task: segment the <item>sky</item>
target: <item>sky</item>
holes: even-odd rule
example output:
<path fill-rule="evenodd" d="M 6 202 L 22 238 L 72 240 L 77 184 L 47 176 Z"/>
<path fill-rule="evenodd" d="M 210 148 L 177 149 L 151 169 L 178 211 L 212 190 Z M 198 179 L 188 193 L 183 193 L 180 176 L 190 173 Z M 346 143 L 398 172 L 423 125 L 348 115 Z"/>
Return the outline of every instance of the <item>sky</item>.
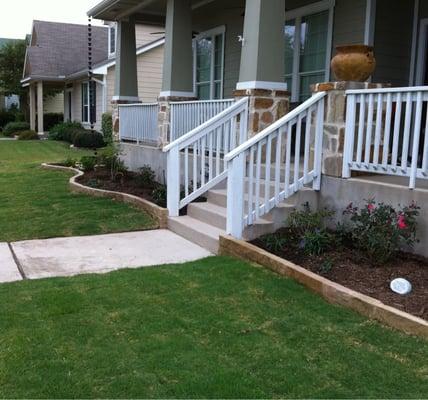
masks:
<path fill-rule="evenodd" d="M 63 22 L 87 24 L 87 19 L 86 12 L 102 0 L 0 0 L 0 38 L 9 38 L 24 39 L 26 34 L 30 34 L 33 19 L 59 22 Z M 94 24 L 101 24 L 101 21 L 94 21 Z"/>

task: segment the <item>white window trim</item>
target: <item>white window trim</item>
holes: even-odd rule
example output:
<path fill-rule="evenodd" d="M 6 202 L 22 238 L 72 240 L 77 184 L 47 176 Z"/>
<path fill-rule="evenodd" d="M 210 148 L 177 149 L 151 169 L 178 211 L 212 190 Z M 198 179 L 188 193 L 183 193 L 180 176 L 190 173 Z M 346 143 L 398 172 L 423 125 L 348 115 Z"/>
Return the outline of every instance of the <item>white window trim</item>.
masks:
<path fill-rule="evenodd" d="M 108 26 L 108 57 L 111 58 L 115 57 L 116 53 L 117 45 L 117 23 Z M 113 52 L 111 52 L 111 31 L 113 27 L 115 31 L 115 51 Z"/>
<path fill-rule="evenodd" d="M 193 87 L 195 95 L 198 93 L 197 88 L 197 51 L 196 42 L 207 37 L 214 37 L 218 35 L 223 35 L 222 47 L 222 60 L 220 86 L 220 99 L 223 99 L 224 93 L 224 72 L 225 68 L 224 64 L 225 60 L 225 55 L 226 27 L 223 25 L 201 33 L 193 39 Z M 215 70 L 216 69 L 212 67 L 215 65 L 215 48 L 211 56 L 211 63 L 210 90 L 210 99 L 214 99 L 215 82 L 214 78 Z"/>
<path fill-rule="evenodd" d="M 428 67 L 428 61 L 426 52 L 428 44 L 427 38 L 428 32 L 428 18 L 420 19 L 420 24 L 418 42 L 417 60 L 416 69 L 415 86 L 423 86 L 426 70 Z"/>
<path fill-rule="evenodd" d="M 89 81 L 86 81 L 81 83 L 81 103 L 82 103 L 81 107 L 82 123 L 87 124 L 91 123 L 90 122 L 90 88 Z M 86 106 L 83 101 L 84 97 L 83 96 L 84 85 L 86 85 L 87 95 L 88 103 Z M 86 121 L 84 118 L 84 107 L 88 107 L 88 118 Z"/>
<path fill-rule="evenodd" d="M 328 22 L 326 55 L 325 70 L 325 81 L 329 81 L 330 77 L 330 67 L 332 47 L 333 37 L 334 13 L 335 0 L 324 0 L 319 2 L 295 9 L 286 12 L 286 21 L 292 20 L 296 20 L 296 27 L 301 25 L 301 21 L 303 17 L 325 11 L 329 11 Z M 292 80 L 291 91 L 291 102 L 299 102 L 300 94 L 299 88 L 300 68 L 300 46 L 295 46 L 293 57 L 293 70 L 291 76 Z M 296 29 L 295 43 L 300 43 L 300 29 Z"/>

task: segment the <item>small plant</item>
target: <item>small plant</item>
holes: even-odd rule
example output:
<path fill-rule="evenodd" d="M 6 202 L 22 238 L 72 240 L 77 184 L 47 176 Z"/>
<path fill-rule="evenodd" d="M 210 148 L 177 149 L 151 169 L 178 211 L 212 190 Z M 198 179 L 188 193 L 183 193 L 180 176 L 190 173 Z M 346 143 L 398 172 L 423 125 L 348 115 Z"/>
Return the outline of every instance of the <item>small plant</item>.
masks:
<path fill-rule="evenodd" d="M 152 195 L 153 201 L 158 205 L 162 207 L 166 207 L 167 203 L 167 187 L 164 185 L 159 185 L 153 190 Z"/>
<path fill-rule="evenodd" d="M 150 189 L 155 187 L 156 182 L 155 179 L 156 176 L 154 171 L 153 171 L 149 165 L 144 165 L 140 170 L 138 176 L 137 175 L 138 182 L 142 187 Z"/>
<path fill-rule="evenodd" d="M 326 209 L 314 212 L 311 211 L 309 203 L 305 203 L 301 211 L 296 210 L 292 212 L 287 222 L 293 239 L 298 242 L 298 247 L 304 251 L 307 255 L 320 255 L 329 249 L 334 242 L 334 236 L 326 228 L 326 219 L 331 218 L 334 214 L 334 212 Z"/>
<path fill-rule="evenodd" d="M 77 162 L 77 160 L 73 158 L 70 157 L 68 158 L 63 162 L 61 164 L 67 167 L 70 167 L 74 168 L 76 166 Z"/>
<path fill-rule="evenodd" d="M 326 258 L 321 264 L 318 269 L 318 273 L 321 275 L 325 275 L 329 273 L 332 270 L 333 266 L 333 262 L 330 258 Z"/>
<path fill-rule="evenodd" d="M 98 179 L 91 179 L 85 184 L 88 186 L 92 188 L 96 188 L 95 189 L 100 187 L 100 185 Z"/>
<path fill-rule="evenodd" d="M 18 140 L 39 140 L 39 136 L 38 135 L 35 131 L 31 130 L 26 130 L 24 131 L 20 131 L 18 134 Z"/>
<path fill-rule="evenodd" d="M 30 126 L 28 123 L 24 122 L 10 122 L 4 127 L 3 131 L 3 135 L 9 137 L 11 137 L 18 133 L 22 131 L 26 131 L 30 130 Z"/>
<path fill-rule="evenodd" d="M 269 251 L 277 253 L 281 251 L 287 243 L 287 239 L 284 237 L 280 236 L 276 234 L 270 234 L 263 236 L 261 239 L 264 245 Z"/>
<path fill-rule="evenodd" d="M 120 158 L 120 151 L 117 145 L 113 144 L 113 143 L 103 149 L 102 149 L 98 157 L 98 164 L 106 167 L 110 172 L 111 180 L 116 181 L 119 176 L 123 176 L 127 173 L 127 169 L 124 163 Z"/>
<path fill-rule="evenodd" d="M 97 158 L 94 156 L 83 156 L 80 161 L 81 167 L 83 171 L 88 172 L 92 171 L 94 170 L 97 163 Z"/>
<path fill-rule="evenodd" d="M 102 126 L 101 130 L 104 137 L 105 142 L 107 143 L 111 143 L 113 139 L 113 125 L 112 114 L 110 113 L 104 113 L 102 116 Z"/>
<path fill-rule="evenodd" d="M 362 208 L 354 207 L 352 202 L 343 213 L 350 216 L 351 223 L 349 229 L 352 240 L 356 247 L 365 252 L 371 261 L 377 264 L 383 264 L 390 260 L 404 245 L 411 247 L 417 242 L 416 232 L 417 228 L 417 223 L 416 219 L 419 215 L 420 208 L 414 202 L 408 206 L 397 209 L 384 203 L 377 203 L 373 200 L 366 200 L 366 205 Z"/>

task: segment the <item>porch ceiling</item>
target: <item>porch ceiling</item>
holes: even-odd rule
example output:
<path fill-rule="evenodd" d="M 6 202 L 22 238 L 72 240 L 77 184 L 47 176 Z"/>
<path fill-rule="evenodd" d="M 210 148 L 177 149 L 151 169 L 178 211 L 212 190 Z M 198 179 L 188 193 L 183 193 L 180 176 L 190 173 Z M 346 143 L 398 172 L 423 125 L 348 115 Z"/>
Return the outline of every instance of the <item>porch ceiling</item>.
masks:
<path fill-rule="evenodd" d="M 137 22 L 150 23 L 157 23 L 164 22 L 164 18 L 166 13 L 166 0 L 104 0 L 90 10 L 88 11 L 88 15 L 94 18 L 109 21 L 113 21 L 123 19 L 133 14 L 136 18 Z M 191 0 L 192 5 L 195 9 L 199 5 L 206 4 L 216 0 Z"/>

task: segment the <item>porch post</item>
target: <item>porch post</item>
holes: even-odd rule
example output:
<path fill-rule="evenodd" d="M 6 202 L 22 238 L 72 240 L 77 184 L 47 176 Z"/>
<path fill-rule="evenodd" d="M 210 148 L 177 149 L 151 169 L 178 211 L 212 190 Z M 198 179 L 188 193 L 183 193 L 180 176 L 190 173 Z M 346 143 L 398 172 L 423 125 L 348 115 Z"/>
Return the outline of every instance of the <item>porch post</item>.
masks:
<path fill-rule="evenodd" d="M 125 20 L 117 21 L 117 35 L 116 56 L 115 79 L 115 90 L 113 98 L 111 102 L 112 106 L 113 132 L 114 139 L 118 139 L 120 126 L 119 115 L 119 104 L 136 103 L 140 102 L 138 95 L 138 84 L 137 67 L 136 44 L 135 20 L 132 16 Z"/>
<path fill-rule="evenodd" d="M 183 101 L 195 99 L 193 87 L 193 62 L 191 0 L 167 0 L 167 6 L 165 34 L 165 46 L 163 70 L 162 90 L 159 97 L 159 112 L 158 117 L 159 139 L 159 146 L 162 147 L 170 141 L 171 106 L 170 101 Z"/>
<path fill-rule="evenodd" d="M 126 21 L 119 21 L 117 24 L 117 51 L 116 58 L 115 81 L 115 91 L 113 99 L 114 101 L 139 102 L 138 93 L 137 62 L 136 47 L 135 20 L 131 17 Z"/>
<path fill-rule="evenodd" d="M 41 81 L 37 83 L 37 129 L 39 134 L 44 133 L 44 121 L 43 100 L 43 81 L 42 83 Z"/>
<path fill-rule="evenodd" d="M 246 5 L 244 25 L 244 33 L 239 80 L 236 88 L 235 97 L 240 98 L 246 96 L 250 98 L 249 119 L 249 135 L 252 136 L 283 116 L 288 112 L 289 104 L 289 95 L 285 81 L 285 40 L 284 36 L 285 14 L 285 0 L 247 0 Z"/>
<path fill-rule="evenodd" d="M 192 27 L 191 4 L 190 0 L 167 0 L 167 8 L 165 34 L 165 47 L 163 73 L 162 91 L 159 97 L 194 97 L 193 88 L 193 67 L 192 44 Z"/>
<path fill-rule="evenodd" d="M 30 129 L 34 131 L 36 130 L 36 103 L 35 88 L 33 84 L 29 84 L 29 96 L 30 116 Z"/>

